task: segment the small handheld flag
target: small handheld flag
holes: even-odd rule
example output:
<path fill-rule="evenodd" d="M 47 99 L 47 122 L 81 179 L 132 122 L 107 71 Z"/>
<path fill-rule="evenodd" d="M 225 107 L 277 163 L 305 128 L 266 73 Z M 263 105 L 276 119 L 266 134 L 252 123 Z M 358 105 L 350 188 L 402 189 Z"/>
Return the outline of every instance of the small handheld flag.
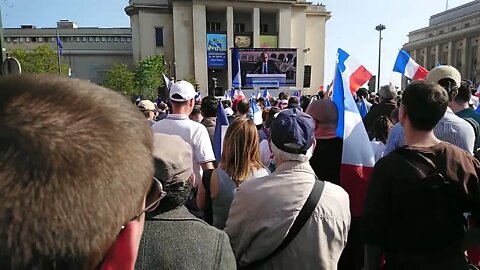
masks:
<path fill-rule="evenodd" d="M 213 140 L 214 151 L 215 157 L 217 162 L 220 162 L 223 148 L 223 142 L 226 131 L 228 128 L 229 122 L 227 116 L 223 107 L 222 102 L 218 102 L 216 118 L 216 122 L 214 134 L 214 142 Z"/>

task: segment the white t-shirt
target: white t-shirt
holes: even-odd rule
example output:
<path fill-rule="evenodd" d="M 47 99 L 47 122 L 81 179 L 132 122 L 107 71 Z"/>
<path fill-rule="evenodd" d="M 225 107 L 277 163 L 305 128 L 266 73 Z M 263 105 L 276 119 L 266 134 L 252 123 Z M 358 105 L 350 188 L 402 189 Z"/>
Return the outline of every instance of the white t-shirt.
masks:
<path fill-rule="evenodd" d="M 264 165 L 264 166 L 268 167 L 270 164 L 270 158 L 272 154 L 272 153 L 270 150 L 269 144 L 268 140 L 262 140 L 260 143 L 260 154 L 262 162 Z"/>
<path fill-rule="evenodd" d="M 203 170 L 199 164 L 214 161 L 215 157 L 207 130 L 205 126 L 191 120 L 185 115 L 169 114 L 166 118 L 156 123 L 151 127 L 153 132 L 179 136 L 192 147 L 193 159 L 193 169 L 195 176 L 195 186 L 198 186 L 198 183 L 201 182 Z"/>

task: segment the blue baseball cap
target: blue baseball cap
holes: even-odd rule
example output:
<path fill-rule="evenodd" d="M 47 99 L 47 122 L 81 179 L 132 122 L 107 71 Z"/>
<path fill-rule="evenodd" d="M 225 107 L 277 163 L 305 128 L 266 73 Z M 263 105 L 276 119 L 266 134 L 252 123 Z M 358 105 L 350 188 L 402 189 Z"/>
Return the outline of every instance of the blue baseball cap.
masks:
<path fill-rule="evenodd" d="M 314 133 L 315 127 L 314 120 L 307 114 L 300 111 L 299 109 L 294 108 L 292 109 L 284 110 L 277 115 L 271 126 L 271 135 L 272 143 L 279 149 L 285 152 L 295 154 L 306 154 L 308 149 L 312 146 L 314 138 Z"/>

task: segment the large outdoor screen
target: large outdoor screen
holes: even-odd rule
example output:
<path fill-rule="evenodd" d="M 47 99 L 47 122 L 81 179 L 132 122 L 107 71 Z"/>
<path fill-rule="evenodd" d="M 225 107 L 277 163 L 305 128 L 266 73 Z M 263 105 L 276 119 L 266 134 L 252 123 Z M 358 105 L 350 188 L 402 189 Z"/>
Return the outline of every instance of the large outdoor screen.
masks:
<path fill-rule="evenodd" d="M 241 86 L 247 88 L 260 87 L 292 87 L 296 86 L 297 49 L 267 48 L 243 48 L 239 50 L 241 81 Z M 235 65 L 234 60 L 231 64 Z"/>

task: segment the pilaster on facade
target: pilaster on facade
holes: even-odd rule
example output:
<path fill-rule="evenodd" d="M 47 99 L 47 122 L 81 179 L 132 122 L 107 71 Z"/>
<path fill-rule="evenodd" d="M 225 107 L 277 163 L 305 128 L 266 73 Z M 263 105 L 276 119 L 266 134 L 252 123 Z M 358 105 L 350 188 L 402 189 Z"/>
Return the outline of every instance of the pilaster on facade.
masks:
<path fill-rule="evenodd" d="M 254 8 L 253 9 L 252 23 L 253 27 L 253 46 L 256 48 L 260 47 L 260 8 L 256 7 Z"/>

